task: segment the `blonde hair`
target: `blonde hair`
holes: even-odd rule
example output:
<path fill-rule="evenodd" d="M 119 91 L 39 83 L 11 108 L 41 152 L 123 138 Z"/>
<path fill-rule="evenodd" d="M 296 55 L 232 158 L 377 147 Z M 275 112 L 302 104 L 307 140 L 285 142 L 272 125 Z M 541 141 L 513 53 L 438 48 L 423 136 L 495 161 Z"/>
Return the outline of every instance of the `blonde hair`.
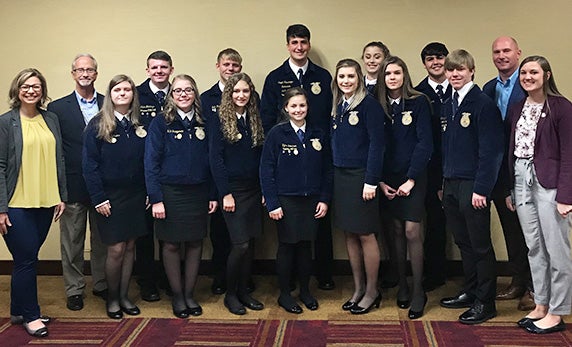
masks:
<path fill-rule="evenodd" d="M 170 89 L 165 101 L 164 111 L 163 112 L 166 123 L 169 124 L 175 120 L 177 113 L 177 107 L 174 100 L 173 95 L 173 87 L 174 83 L 178 80 L 184 80 L 189 81 L 194 92 L 194 99 L 192 107 L 194 111 L 194 116 L 200 124 L 204 124 L 204 120 L 202 118 L 202 111 L 200 98 L 200 94 L 195 81 L 190 75 L 184 74 L 179 74 L 173 78 Z"/>
<path fill-rule="evenodd" d="M 239 141 L 240 134 L 238 129 L 235 105 L 232 100 L 232 96 L 235 85 L 240 81 L 244 81 L 248 84 L 250 91 L 250 98 L 245 108 L 250 121 L 250 127 L 252 135 L 252 147 L 263 145 L 264 135 L 261 120 L 258 109 L 258 102 L 254 86 L 249 76 L 244 73 L 236 73 L 229 78 L 225 85 L 221 100 L 219 115 L 221 131 L 225 140 L 231 143 L 235 143 Z"/>
<path fill-rule="evenodd" d="M 332 111 L 332 115 L 336 115 L 337 107 L 342 101 L 343 93 L 339 88 L 337 82 L 337 75 L 338 71 L 342 68 L 349 67 L 354 68 L 357 75 L 357 88 L 352 101 L 350 104 L 348 109 L 351 110 L 361 103 L 368 93 L 365 87 L 364 82 L 364 77 L 360 66 L 358 62 L 352 59 L 342 59 L 337 63 L 335 73 L 331 86 L 333 97 Z"/>
<path fill-rule="evenodd" d="M 133 93 L 133 98 L 130 105 L 130 110 L 129 119 L 134 126 L 140 125 L 139 118 L 140 120 L 139 102 L 135 84 L 129 76 L 121 74 L 113 77 L 109 83 L 103 103 L 102 108 L 96 116 L 98 122 L 97 125 L 98 130 L 97 137 L 106 141 L 111 141 L 114 132 L 116 128 L 116 118 L 114 114 L 114 105 L 111 99 L 111 90 L 117 85 L 123 82 L 127 82 L 130 83 Z"/>

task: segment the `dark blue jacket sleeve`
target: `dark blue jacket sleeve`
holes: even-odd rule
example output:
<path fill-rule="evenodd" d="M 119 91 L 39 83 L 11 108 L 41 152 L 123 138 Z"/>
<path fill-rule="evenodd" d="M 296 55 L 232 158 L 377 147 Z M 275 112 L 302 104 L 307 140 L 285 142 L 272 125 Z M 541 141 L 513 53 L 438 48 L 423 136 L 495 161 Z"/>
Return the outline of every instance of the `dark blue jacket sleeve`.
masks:
<path fill-rule="evenodd" d="M 504 127 L 501 115 L 495 103 L 487 98 L 488 102 L 483 102 L 483 108 L 478 120 L 478 136 L 479 146 L 478 151 L 479 161 L 474 184 L 474 192 L 480 195 L 486 196 L 490 196 L 497 179 L 502 162 L 504 153 Z"/>
<path fill-rule="evenodd" d="M 279 118 L 279 110 L 276 105 L 280 103 L 280 89 L 275 87 L 277 82 L 273 80 L 272 73 L 266 77 L 262 93 L 260 104 L 260 114 L 263 128 L 266 135 L 270 130 L 277 122 Z"/>
<path fill-rule="evenodd" d="M 366 117 L 367 125 L 367 130 L 369 141 L 369 145 L 365 179 L 365 183 L 372 185 L 378 185 L 381 180 L 383 165 L 384 141 L 384 124 L 385 114 L 381 105 L 377 101 L 372 98 L 369 98 L 370 101 L 367 107 L 367 113 Z M 364 101 L 368 100 L 367 96 Z"/>
<path fill-rule="evenodd" d="M 407 173 L 407 177 L 415 180 L 419 175 L 425 171 L 433 150 L 432 126 L 431 121 L 431 107 L 427 98 L 423 94 L 415 100 L 418 106 L 419 110 L 417 113 L 418 117 L 416 127 L 416 132 L 418 141 L 413 151 L 408 172 Z"/>
<path fill-rule="evenodd" d="M 267 210 L 270 212 L 280 207 L 280 203 L 278 197 L 278 188 L 276 184 L 276 173 L 278 157 L 276 151 L 278 150 L 275 145 L 275 139 L 277 134 L 278 128 L 275 128 L 269 132 L 267 136 L 263 147 L 260 165 L 260 177 L 262 192 L 264 196 Z"/>
<path fill-rule="evenodd" d="M 144 160 L 146 185 L 150 203 L 152 204 L 164 201 L 161 189 L 161 185 L 159 180 L 164 152 L 165 141 L 164 136 L 166 130 L 163 116 L 159 116 L 154 118 L 149 127 L 145 145 L 145 153 Z"/>
<path fill-rule="evenodd" d="M 230 189 L 228 181 L 228 174 L 224 162 L 224 142 L 223 135 L 220 129 L 220 121 L 218 115 L 211 117 L 208 123 L 209 139 L 209 160 L 212 174 L 218 193 L 221 198 L 230 193 Z"/>
<path fill-rule="evenodd" d="M 107 200 L 108 200 L 104 191 L 102 176 L 100 169 L 101 159 L 100 144 L 101 140 L 96 138 L 97 134 L 96 122 L 93 119 L 88 125 L 83 135 L 82 168 L 83 174 L 92 204 L 95 206 Z"/>

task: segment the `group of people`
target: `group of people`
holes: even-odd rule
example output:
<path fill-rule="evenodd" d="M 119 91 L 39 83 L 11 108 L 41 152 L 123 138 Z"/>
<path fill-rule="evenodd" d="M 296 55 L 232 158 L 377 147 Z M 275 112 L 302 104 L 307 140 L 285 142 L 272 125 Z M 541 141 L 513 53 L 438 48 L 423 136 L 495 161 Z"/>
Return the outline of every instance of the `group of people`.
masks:
<path fill-rule="evenodd" d="M 465 281 L 458 295 L 441 299 L 441 307 L 468 309 L 459 316 L 460 323 L 478 324 L 496 316 L 495 300 L 522 298 L 518 308 L 531 311 L 517 324 L 535 334 L 565 330 L 562 316 L 570 314 L 572 303 L 572 263 L 568 238 L 572 205 L 572 155 L 568 152 L 572 122 L 572 104 L 559 93 L 548 61 L 540 56 L 529 56 L 519 64 L 521 52 L 515 39 L 501 36 L 492 44 L 493 60 L 500 74 L 480 89 L 473 82 L 475 63 L 470 53 L 461 49 L 449 52 L 443 43 L 433 42 L 424 47 L 420 57 L 429 75 L 414 88 L 405 62 L 380 42 L 367 43 L 362 53 L 365 75 L 358 61 L 344 58 L 336 64 L 334 76 L 310 60 L 310 31 L 303 24 L 293 24 L 285 31 L 289 58 L 267 76 L 260 98 L 249 76 L 241 71 L 243 58 L 231 47 L 220 52 L 215 63 L 221 79 L 201 95 L 194 78 L 183 73 L 170 78 L 174 70 L 172 58 L 164 51 L 155 51 L 147 58 L 147 80 L 137 87 L 127 75 L 117 75 L 108 83 L 105 96 L 96 93 L 97 62 L 90 54 L 79 54 L 73 61 L 71 74 L 77 85 L 73 93 L 48 104 L 46 80 L 37 69 L 25 69 L 16 76 L 10 89 L 10 111 L 0 117 L 0 230 L 15 261 L 11 287 L 11 320 L 36 337 L 48 336 L 49 317 L 40 315 L 36 284 L 36 258 L 53 219 L 60 220 L 62 264 L 68 310 L 82 310 L 85 285 L 82 269 L 86 222 L 90 221 L 93 294 L 105 298 L 107 315 L 114 320 L 141 312 L 128 296 L 132 272 L 135 267 L 143 300 L 159 301 L 157 285 L 161 277 L 153 267 L 155 238 L 159 240 L 162 268 L 175 317 L 185 318 L 203 313 L 194 295 L 204 240 L 209 229 L 213 247 L 213 294 L 225 293 L 224 304 L 236 316 L 265 306 L 253 297 L 252 270 L 255 238 L 262 233 L 263 205 L 276 225 L 279 240 L 275 266 L 280 290 L 278 305 L 292 313 L 318 309 L 319 302 L 309 289 L 310 276 L 315 272 L 319 289 L 332 290 L 332 224 L 344 233 L 354 286 L 352 296 L 340 307 L 354 314 L 364 314 L 380 306 L 379 276 L 381 255 L 378 235 L 389 258 L 390 268 L 382 271 L 382 287 L 399 286 L 396 305 L 409 309 L 410 320 L 423 316 L 429 291 L 445 283 L 445 231 L 450 230 L 461 252 Z M 505 235 L 513 279 L 509 287 L 497 292 L 494 254 L 490 233 L 490 203 L 494 201 Z M 408 253 L 411 265 L 412 287 L 408 283 Z M 299 301 L 291 294 L 297 285 Z M 526 303 L 533 293 L 534 303 Z"/>

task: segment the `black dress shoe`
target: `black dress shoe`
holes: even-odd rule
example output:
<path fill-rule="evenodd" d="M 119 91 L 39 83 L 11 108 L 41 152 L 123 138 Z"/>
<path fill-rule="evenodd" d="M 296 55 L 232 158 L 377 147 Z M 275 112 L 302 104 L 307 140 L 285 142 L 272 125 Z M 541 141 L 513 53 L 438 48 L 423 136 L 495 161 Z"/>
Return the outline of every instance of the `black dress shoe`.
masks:
<path fill-rule="evenodd" d="M 215 277 L 211 286 L 211 292 L 216 295 L 220 295 L 225 293 L 226 291 L 226 287 L 225 280 L 222 278 Z"/>
<path fill-rule="evenodd" d="M 342 309 L 345 311 L 347 311 L 351 310 L 351 308 L 357 305 L 357 302 L 354 302 L 350 300 L 348 300 L 342 305 Z"/>
<path fill-rule="evenodd" d="M 94 296 L 99 297 L 104 300 L 107 300 L 108 293 L 108 289 L 106 289 L 99 291 L 93 290 L 92 293 Z"/>
<path fill-rule="evenodd" d="M 325 280 L 322 280 L 318 281 L 318 288 L 322 290 L 331 290 L 335 289 L 335 282 L 332 280 L 334 279 L 329 279 Z"/>
<path fill-rule="evenodd" d="M 141 287 L 140 291 L 141 297 L 144 301 L 151 302 L 159 301 L 160 300 L 160 296 L 158 290 L 155 285 L 146 285 Z"/>
<path fill-rule="evenodd" d="M 542 318 L 533 318 L 525 317 L 521 319 L 517 322 L 517 325 L 522 328 L 526 328 L 526 326 L 533 322 L 540 320 Z"/>
<path fill-rule="evenodd" d="M 556 325 L 552 327 L 548 328 L 540 328 L 531 321 L 527 324 L 525 328 L 528 332 L 536 334 L 545 334 L 563 331 L 567 328 L 563 320 L 561 318 L 561 321 Z"/>
<path fill-rule="evenodd" d="M 187 308 L 186 308 L 182 310 L 176 310 L 174 307 L 173 309 L 173 314 L 178 318 L 185 319 L 189 317 L 190 315 L 189 309 Z"/>
<path fill-rule="evenodd" d="M 318 302 L 314 297 L 310 296 L 306 297 L 301 295 L 300 298 L 300 299 L 304 304 L 306 307 L 308 309 L 312 311 L 317 310 L 319 306 Z"/>
<path fill-rule="evenodd" d="M 23 323 L 23 325 L 28 334 L 32 336 L 41 338 L 49 336 L 48 335 L 48 331 L 47 327 L 44 326 L 44 327 L 34 330 L 30 329 L 28 325 L 28 323 Z"/>
<path fill-rule="evenodd" d="M 249 295 L 242 295 L 240 296 L 239 297 L 239 301 L 246 307 L 252 310 L 256 310 L 258 311 L 263 309 L 264 305 L 260 302 Z"/>
<path fill-rule="evenodd" d="M 430 292 L 441 286 L 445 284 L 445 279 L 439 278 L 428 277 L 423 280 L 422 285 L 425 292 Z"/>
<path fill-rule="evenodd" d="M 278 302 L 279 306 L 283 308 L 286 311 L 290 313 L 299 314 L 303 313 L 303 309 L 297 304 L 292 300 L 292 303 L 288 303 L 284 302 L 287 300 L 283 300 L 280 298 L 279 297 Z"/>
<path fill-rule="evenodd" d="M 365 314 L 369 312 L 373 307 L 378 308 L 380 307 L 381 297 L 382 299 L 381 293 L 378 293 L 377 297 L 374 300 L 369 307 L 361 307 L 356 303 L 349 311 L 353 314 Z"/>
<path fill-rule="evenodd" d="M 402 309 L 405 309 L 409 307 L 410 305 L 410 299 L 405 300 L 401 300 L 397 299 L 396 302 L 398 307 Z"/>
<path fill-rule="evenodd" d="M 462 293 L 453 297 L 447 297 L 440 300 L 440 306 L 447 308 L 469 308 L 473 305 L 475 301 L 474 297 L 466 293 Z"/>
<path fill-rule="evenodd" d="M 121 306 L 120 307 L 121 311 L 129 315 L 135 316 L 140 314 L 140 309 L 136 306 L 134 306 L 130 308 L 125 307 Z"/>
<path fill-rule="evenodd" d="M 122 319 L 123 317 L 123 312 L 121 310 L 115 311 L 111 311 L 107 310 L 106 312 L 108 317 L 112 319 Z"/>
<path fill-rule="evenodd" d="M 16 325 L 22 325 L 24 322 L 23 316 L 16 316 L 12 315 L 11 314 L 10 319 L 11 324 Z M 52 318 L 48 316 L 42 315 L 38 318 L 45 324 L 49 324 L 51 322 Z"/>
<path fill-rule="evenodd" d="M 67 303 L 66 305 L 69 310 L 75 311 L 82 310 L 84 306 L 83 300 L 83 296 L 81 295 L 73 295 L 68 297 L 67 298 Z"/>
<path fill-rule="evenodd" d="M 246 310 L 245 308 L 236 297 L 231 298 L 227 297 L 225 297 L 224 302 L 225 307 L 232 313 L 236 315 L 242 315 L 246 314 Z"/>
<path fill-rule="evenodd" d="M 424 309 L 428 300 L 427 295 L 424 295 L 424 302 L 422 307 L 421 310 L 417 311 L 416 310 L 410 309 L 408 313 L 408 318 L 411 319 L 417 319 L 423 316 L 424 312 Z"/>
<path fill-rule="evenodd" d="M 476 301 L 471 308 L 463 313 L 459 317 L 459 321 L 460 323 L 472 325 L 473 324 L 479 324 L 496 317 L 497 313 L 494 304 L 484 304 Z"/>
<path fill-rule="evenodd" d="M 202 315 L 203 311 L 201 306 L 199 305 L 195 307 L 188 308 L 189 314 L 193 316 L 198 316 Z"/>

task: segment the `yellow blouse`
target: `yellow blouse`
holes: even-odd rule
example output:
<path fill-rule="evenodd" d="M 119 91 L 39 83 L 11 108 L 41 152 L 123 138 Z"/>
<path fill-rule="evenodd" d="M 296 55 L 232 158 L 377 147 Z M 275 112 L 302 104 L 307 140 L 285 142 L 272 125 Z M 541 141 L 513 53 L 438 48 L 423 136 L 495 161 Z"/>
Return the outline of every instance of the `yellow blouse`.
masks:
<path fill-rule="evenodd" d="M 58 185 L 56 161 L 56 144 L 54 136 L 41 115 L 30 118 L 20 115 L 23 141 L 22 157 L 22 161 L 14 194 L 9 203 L 9 207 L 16 208 L 32 208 L 51 207 L 61 202 Z"/>

